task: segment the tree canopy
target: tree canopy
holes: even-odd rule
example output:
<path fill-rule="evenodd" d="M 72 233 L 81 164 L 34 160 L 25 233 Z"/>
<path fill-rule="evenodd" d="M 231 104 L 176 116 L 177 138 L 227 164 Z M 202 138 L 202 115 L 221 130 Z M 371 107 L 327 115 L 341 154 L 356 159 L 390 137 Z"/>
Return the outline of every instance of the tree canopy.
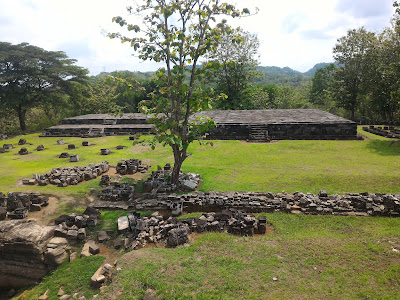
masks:
<path fill-rule="evenodd" d="M 71 92 L 71 83 L 83 82 L 86 78 L 87 70 L 75 65 L 76 60 L 68 58 L 64 52 L 58 51 L 47 51 L 41 48 L 24 43 L 15 45 L 5 42 L 0 42 L 0 107 L 12 109 L 16 111 L 18 116 L 21 130 L 26 131 L 26 124 L 25 120 L 26 112 L 31 108 L 41 105 L 52 104 L 56 103 L 62 96 Z"/>
<path fill-rule="evenodd" d="M 255 78 L 261 75 L 256 68 L 258 64 L 257 58 L 258 58 L 259 41 L 256 35 L 252 34 L 241 29 L 241 28 L 223 33 L 217 47 L 211 50 L 209 57 L 212 62 L 217 66 L 215 73 L 217 91 L 226 95 L 228 99 L 223 99 L 216 104 L 218 109 L 245 109 L 252 108 L 252 99 L 250 97 L 255 94 L 245 90 L 253 84 Z M 257 103 L 259 103 L 266 97 L 257 98 Z"/>
<path fill-rule="evenodd" d="M 214 124 L 209 118 L 200 118 L 195 120 L 191 117 L 194 113 L 208 108 L 214 93 L 210 87 L 203 89 L 202 83 L 213 70 L 213 64 L 201 64 L 201 60 L 217 46 L 221 39 L 222 35 L 230 29 L 223 16 L 237 17 L 250 13 L 247 9 L 240 11 L 230 4 L 224 3 L 219 0 L 146 0 L 134 7 L 127 7 L 129 13 L 135 15 L 135 20 L 142 18 L 142 25 L 130 24 L 123 17 L 116 17 L 112 20 L 132 33 L 133 37 L 118 33 L 109 34 L 111 38 L 119 38 L 123 43 L 127 42 L 139 54 L 139 58 L 143 60 L 152 60 L 163 63 L 165 67 L 159 70 L 155 75 L 157 87 L 151 94 L 151 99 L 142 103 L 141 111 L 152 115 L 151 122 L 155 124 L 156 130 L 155 141 L 171 147 L 174 155 L 174 165 L 171 181 L 178 184 L 179 174 L 183 162 L 189 155 L 187 151 L 190 144 L 195 140 L 201 140 L 204 135 Z"/>

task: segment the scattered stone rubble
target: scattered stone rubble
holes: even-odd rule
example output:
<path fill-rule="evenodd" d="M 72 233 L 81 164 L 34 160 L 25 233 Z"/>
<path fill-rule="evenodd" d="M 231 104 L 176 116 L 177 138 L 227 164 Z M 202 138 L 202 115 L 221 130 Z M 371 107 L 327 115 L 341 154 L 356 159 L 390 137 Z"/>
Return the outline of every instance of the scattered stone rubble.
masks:
<path fill-rule="evenodd" d="M 20 139 L 18 143 L 18 145 L 25 145 L 26 144 L 26 140 L 24 139 Z"/>
<path fill-rule="evenodd" d="M 107 263 L 98 268 L 98 269 L 91 278 L 91 284 L 90 284 L 92 288 L 100 288 L 102 285 L 111 281 L 112 274 L 113 272 L 113 268 L 114 267 Z"/>
<path fill-rule="evenodd" d="M 41 144 L 37 146 L 36 150 L 39 151 L 44 151 L 45 149 L 43 145 Z"/>
<path fill-rule="evenodd" d="M 189 242 L 189 234 L 193 232 L 201 233 L 208 232 L 226 232 L 237 235 L 248 236 L 253 236 L 253 234 L 265 234 L 267 223 L 265 216 L 256 217 L 249 213 L 244 213 L 235 209 L 231 209 L 216 213 L 215 212 L 203 214 L 200 218 L 191 218 L 179 220 L 175 218 L 166 216 L 162 216 L 157 212 L 148 217 L 141 218 L 139 213 L 131 213 L 118 219 L 118 231 L 120 235 L 114 242 L 114 246 L 117 250 L 122 247 L 133 250 L 139 249 L 143 247 L 148 243 L 160 243 L 168 247 L 174 247 L 185 244 Z M 102 232 L 102 240 L 106 240 Z"/>
<path fill-rule="evenodd" d="M 4 144 L 3 147 L 6 151 L 7 150 L 13 149 L 13 145 L 11 144 Z"/>
<path fill-rule="evenodd" d="M 81 214 L 63 215 L 55 219 L 56 229 L 55 227 L 54 235 L 55 237 L 66 238 L 70 244 L 74 244 L 78 241 L 86 240 L 86 227 L 95 227 L 98 223 L 98 218 L 100 215 L 100 211 L 96 209 L 91 207 L 87 207 L 85 211 Z"/>
<path fill-rule="evenodd" d="M 9 192 L 6 197 L 6 195 L 0 192 L 0 221 L 5 219 L 7 215 L 9 219 L 22 219 L 26 218 L 28 211 L 40 211 L 44 207 L 48 205 L 49 197 L 36 193 Z"/>
<path fill-rule="evenodd" d="M 159 165 L 157 171 L 153 171 L 150 177 L 143 183 L 143 187 L 145 192 L 158 193 L 168 193 L 173 192 L 177 190 L 177 186 L 170 182 L 172 168 L 170 164 L 166 164 L 163 169 Z M 196 190 L 199 184 L 200 180 L 200 175 L 192 173 L 180 173 L 179 178 L 179 190 L 184 191 L 192 191 Z"/>
<path fill-rule="evenodd" d="M 0 222 L 0 279 L 0 288 L 18 288 L 24 286 L 36 284 L 45 276 L 47 272 L 57 267 L 67 256 L 67 252 L 68 244 L 65 239 L 53 239 L 54 230 L 54 226 L 40 226 L 33 220 L 12 220 Z"/>
<path fill-rule="evenodd" d="M 56 185 L 60 187 L 66 187 L 69 185 L 76 185 L 81 182 L 94 179 L 101 175 L 109 170 L 109 163 L 106 161 L 95 164 L 89 164 L 89 166 L 84 166 L 65 167 L 59 167 L 52 170 L 42 175 L 36 173 L 33 177 L 33 180 L 29 181 L 23 181 L 24 184 L 34 184 L 36 183 L 41 186 L 45 186 L 48 184 Z"/>
<path fill-rule="evenodd" d="M 127 183 L 119 183 L 121 184 L 116 184 L 112 186 L 109 186 L 101 191 L 99 195 L 99 198 L 104 201 L 109 201 L 113 202 L 122 201 L 130 201 L 134 199 L 134 186 L 131 185 Z M 103 181 L 103 176 L 102 179 Z"/>
<path fill-rule="evenodd" d="M 149 166 L 144 164 L 143 165 L 141 160 L 135 159 L 131 159 L 127 160 L 122 160 L 122 162 L 117 163 L 116 170 L 117 173 L 121 175 L 132 174 L 134 174 L 138 172 L 144 173 L 148 171 L 148 169 L 152 166 Z"/>

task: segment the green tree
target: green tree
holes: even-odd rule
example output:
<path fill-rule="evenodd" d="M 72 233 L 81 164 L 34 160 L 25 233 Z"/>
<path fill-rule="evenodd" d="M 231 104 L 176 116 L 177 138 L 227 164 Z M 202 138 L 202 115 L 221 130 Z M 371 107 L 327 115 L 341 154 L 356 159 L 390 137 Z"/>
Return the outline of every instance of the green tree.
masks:
<path fill-rule="evenodd" d="M 399 71 L 400 61 L 400 37 L 397 30 L 396 22 L 393 22 L 393 26 L 384 29 L 378 36 L 377 45 L 372 49 L 368 57 L 369 61 L 374 63 L 368 71 L 365 81 L 365 87 L 369 94 L 372 106 L 374 110 L 381 119 L 393 121 L 399 108 L 399 98 L 397 92 L 399 88 L 399 83 L 400 75 Z"/>
<path fill-rule="evenodd" d="M 24 43 L 15 45 L 5 42 L 0 42 L 0 103 L 1 107 L 15 110 L 18 116 L 21 130 L 26 131 L 26 114 L 29 109 L 43 105 L 54 105 L 66 94 L 70 93 L 70 87 L 72 82 L 83 82 L 86 78 L 87 70 L 74 65 L 77 60 L 69 59 L 64 52 L 56 51 L 47 51 L 41 48 Z"/>
<path fill-rule="evenodd" d="M 350 111 L 351 119 L 355 120 L 355 114 L 360 105 L 360 103 L 365 96 L 366 88 L 366 75 L 374 63 L 369 56 L 371 49 L 376 46 L 376 34 L 368 31 L 362 27 L 358 29 L 348 30 L 347 35 L 338 39 L 338 42 L 333 49 L 334 59 L 340 66 L 334 74 L 334 78 L 332 86 L 332 91 L 338 106 Z"/>
<path fill-rule="evenodd" d="M 208 107 L 212 96 L 211 88 L 203 89 L 201 84 L 212 71 L 212 64 L 204 64 L 200 66 L 200 59 L 206 56 L 211 50 L 217 46 L 223 33 L 229 30 L 225 20 L 218 23 L 222 16 L 238 17 L 249 12 L 246 8 L 241 12 L 232 5 L 216 0 L 146 0 L 134 8 L 128 7 L 128 13 L 141 15 L 144 26 L 140 27 L 136 24 L 129 24 L 123 17 L 114 17 L 114 22 L 134 33 L 135 37 L 128 37 L 118 33 L 109 34 L 111 38 L 120 38 L 122 42 L 128 42 L 133 49 L 139 53 L 139 58 L 143 60 L 152 60 L 165 63 L 165 67 L 156 73 L 156 82 L 158 88 L 151 93 L 151 100 L 144 102 L 140 109 L 144 112 L 152 115 L 151 121 L 155 124 L 156 132 L 155 141 L 171 147 L 174 155 L 174 164 L 171 181 L 178 184 L 180 170 L 183 162 L 189 155 L 187 151 L 190 144 L 195 140 L 200 140 L 204 135 L 214 124 L 208 117 L 195 120 L 191 118 L 192 114 Z"/>
<path fill-rule="evenodd" d="M 330 91 L 331 84 L 332 86 L 333 77 L 336 67 L 334 64 L 330 64 L 325 67 L 316 70 L 315 74 L 311 81 L 310 102 L 317 107 L 324 109 L 330 107 L 333 102 Z"/>
<path fill-rule="evenodd" d="M 257 60 L 259 45 L 259 41 L 256 35 L 252 34 L 241 29 L 240 27 L 232 31 L 229 31 L 222 35 L 219 43 L 217 47 L 211 51 L 209 59 L 217 65 L 218 67 L 215 73 L 216 81 L 216 90 L 228 96 L 217 103 L 217 108 L 222 109 L 247 109 L 251 99 L 245 99 L 252 94 L 247 90 L 255 79 L 261 75 L 256 68 L 258 64 Z"/>

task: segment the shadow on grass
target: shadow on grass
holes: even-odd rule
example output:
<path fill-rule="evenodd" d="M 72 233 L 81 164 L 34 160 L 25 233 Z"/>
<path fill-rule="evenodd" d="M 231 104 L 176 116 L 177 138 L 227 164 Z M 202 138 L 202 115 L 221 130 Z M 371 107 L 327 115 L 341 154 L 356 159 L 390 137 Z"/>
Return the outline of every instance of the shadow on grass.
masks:
<path fill-rule="evenodd" d="M 400 154 L 400 140 L 389 141 L 377 140 L 371 140 L 367 145 L 367 149 L 369 149 L 378 154 L 384 156 L 399 156 Z"/>

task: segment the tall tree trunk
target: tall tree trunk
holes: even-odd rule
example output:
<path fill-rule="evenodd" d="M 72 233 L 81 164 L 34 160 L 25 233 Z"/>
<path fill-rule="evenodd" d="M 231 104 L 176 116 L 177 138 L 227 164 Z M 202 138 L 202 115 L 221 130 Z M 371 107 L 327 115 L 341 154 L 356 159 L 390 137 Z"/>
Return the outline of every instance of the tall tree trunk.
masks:
<path fill-rule="evenodd" d="M 185 150 L 180 150 L 178 145 L 173 145 L 172 147 L 174 155 L 174 164 L 171 176 L 171 182 L 175 184 L 177 187 L 179 184 L 179 176 L 182 165 L 184 161 L 187 157 L 186 152 Z"/>
<path fill-rule="evenodd" d="M 26 131 L 26 121 L 25 123 L 26 110 L 21 107 L 23 106 L 19 105 L 16 110 L 18 115 L 20 126 L 20 127 L 22 131 Z"/>

